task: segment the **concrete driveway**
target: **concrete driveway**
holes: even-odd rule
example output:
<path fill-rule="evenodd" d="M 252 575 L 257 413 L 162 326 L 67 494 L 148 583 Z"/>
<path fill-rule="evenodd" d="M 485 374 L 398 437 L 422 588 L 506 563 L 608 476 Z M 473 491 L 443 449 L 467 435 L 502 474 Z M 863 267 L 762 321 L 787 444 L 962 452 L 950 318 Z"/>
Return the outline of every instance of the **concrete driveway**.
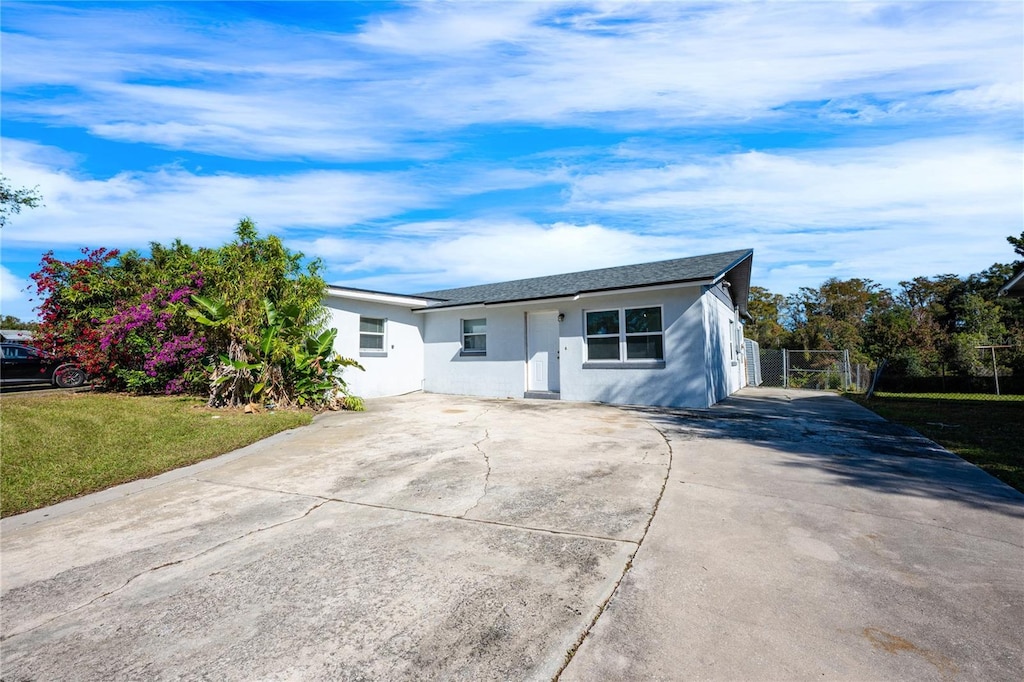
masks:
<path fill-rule="evenodd" d="M 2 679 L 567 679 L 1019 679 L 1024 651 L 1024 497 L 928 442 L 834 396 L 794 391 L 747 391 L 712 410 L 678 412 L 552 402 L 486 400 L 421 394 L 377 401 L 363 414 L 332 414 L 223 458 L 88 498 L 2 521 Z"/>

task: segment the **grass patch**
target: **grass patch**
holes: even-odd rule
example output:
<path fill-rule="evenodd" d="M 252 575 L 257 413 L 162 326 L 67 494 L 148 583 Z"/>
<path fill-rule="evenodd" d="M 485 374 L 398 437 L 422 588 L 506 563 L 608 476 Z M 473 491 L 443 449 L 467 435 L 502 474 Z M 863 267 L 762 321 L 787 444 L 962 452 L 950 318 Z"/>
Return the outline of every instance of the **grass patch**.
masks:
<path fill-rule="evenodd" d="M 960 394 L 915 394 L 911 397 L 877 393 L 870 399 L 860 396 L 850 396 L 853 400 L 891 421 L 910 427 L 1024 493 L 1024 421 L 1019 396 L 990 396 L 986 399 L 966 399 Z"/>
<path fill-rule="evenodd" d="M 135 397 L 98 393 L 49 393 L 42 395 L 19 394 L 0 397 L 0 454 L 0 515 L 6 516 L 34 509 L 134 480 L 148 477 L 237 449 L 286 429 L 310 423 L 313 416 L 306 412 L 280 411 L 245 414 L 240 411 L 207 409 L 201 399 L 181 397 Z"/>
<path fill-rule="evenodd" d="M 967 394 L 963 393 L 908 393 L 886 392 L 876 392 L 873 397 L 886 399 L 895 398 L 949 402 L 1024 402 L 1024 395 Z"/>

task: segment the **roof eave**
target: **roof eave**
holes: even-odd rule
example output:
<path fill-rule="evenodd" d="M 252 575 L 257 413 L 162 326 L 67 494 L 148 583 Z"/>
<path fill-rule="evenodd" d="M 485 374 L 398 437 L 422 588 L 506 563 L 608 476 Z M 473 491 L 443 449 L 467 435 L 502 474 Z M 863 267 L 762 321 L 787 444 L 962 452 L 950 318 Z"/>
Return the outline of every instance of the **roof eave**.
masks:
<path fill-rule="evenodd" d="M 572 301 L 591 297 L 672 289 L 703 286 L 714 283 L 711 279 L 703 278 L 648 285 L 587 290 L 567 295 L 504 300 L 471 302 L 448 305 L 443 303 L 425 307 L 412 311 L 416 313 L 427 313 L 442 310 L 454 310 L 476 308 L 489 308 L 528 305 L 535 303 L 550 303 Z"/>
<path fill-rule="evenodd" d="M 331 297 L 370 302 L 414 308 L 426 306 L 437 300 L 400 294 L 396 294 L 328 285 L 326 293 L 326 297 Z"/>
<path fill-rule="evenodd" d="M 1024 267 L 1010 279 L 1010 280 L 999 289 L 998 296 L 1024 297 Z"/>

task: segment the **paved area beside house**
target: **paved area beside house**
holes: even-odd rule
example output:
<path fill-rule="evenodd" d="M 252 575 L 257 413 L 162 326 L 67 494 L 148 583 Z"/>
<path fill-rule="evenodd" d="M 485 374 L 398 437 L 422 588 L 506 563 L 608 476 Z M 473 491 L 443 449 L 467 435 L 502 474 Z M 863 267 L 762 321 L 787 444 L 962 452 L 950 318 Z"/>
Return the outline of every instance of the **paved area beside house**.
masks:
<path fill-rule="evenodd" d="M 419 394 L 373 402 L 364 414 L 334 414 L 207 464 L 32 514 L 2 520 L 0 543 L 0 669 L 4 680 L 105 679 L 564 679 L 1019 679 L 1024 649 L 1024 498 L 969 464 L 839 398 L 810 392 L 748 390 L 712 410 L 674 411 L 537 401 L 488 400 Z"/>
<path fill-rule="evenodd" d="M 1024 496 L 909 430 L 889 423 L 841 397 L 816 392 L 747 389 L 709 411 L 642 411 L 667 437 L 675 454 L 668 484 L 649 533 L 610 604 L 562 676 L 563 680 L 627 679 L 808 680 L 1020 680 L 1024 666 Z"/>

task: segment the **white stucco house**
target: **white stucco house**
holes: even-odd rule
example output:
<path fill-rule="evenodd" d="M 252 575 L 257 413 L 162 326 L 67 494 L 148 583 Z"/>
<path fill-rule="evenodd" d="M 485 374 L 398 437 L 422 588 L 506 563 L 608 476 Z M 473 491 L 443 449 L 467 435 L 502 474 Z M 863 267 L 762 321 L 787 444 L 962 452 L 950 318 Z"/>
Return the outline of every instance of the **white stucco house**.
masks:
<path fill-rule="evenodd" d="M 746 315 L 753 250 L 741 250 L 700 256 L 407 295 L 336 286 L 328 287 L 325 302 L 337 330 L 336 351 L 359 361 L 367 371 L 349 370 L 345 376 L 354 394 L 367 398 L 395 395 L 416 391 L 504 398 L 541 398 L 674 407 L 709 407 L 746 384 L 742 325 Z"/>

